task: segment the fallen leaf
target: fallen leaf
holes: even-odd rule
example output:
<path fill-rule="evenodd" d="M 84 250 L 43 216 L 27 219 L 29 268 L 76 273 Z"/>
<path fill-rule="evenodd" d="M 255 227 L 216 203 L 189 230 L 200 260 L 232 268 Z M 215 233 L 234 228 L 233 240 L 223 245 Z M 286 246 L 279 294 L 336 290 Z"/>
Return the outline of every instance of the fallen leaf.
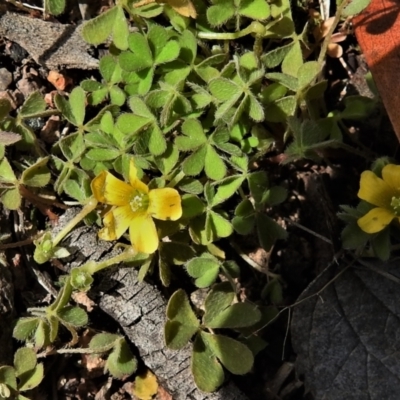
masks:
<path fill-rule="evenodd" d="M 74 292 L 72 295 L 73 300 L 78 304 L 84 306 L 87 312 L 91 312 L 93 309 L 94 304 L 95 306 L 95 302 L 90 299 L 85 292 Z"/>
<path fill-rule="evenodd" d="M 400 262 L 389 263 L 360 261 L 355 265 L 343 272 L 344 262 L 339 265 L 332 265 L 316 278 L 298 299 L 303 301 L 294 308 L 292 327 L 292 344 L 297 355 L 296 366 L 297 374 L 305 377 L 305 385 L 317 399 L 344 400 L 398 399 L 400 391 L 400 338 L 398 334 L 400 330 Z"/>
<path fill-rule="evenodd" d="M 158 385 L 156 376 L 148 369 L 144 374 L 140 375 L 135 378 L 135 384 L 133 389 L 133 393 L 138 399 L 143 400 L 151 400 L 153 396 L 157 394 L 158 389 Z"/>
<path fill-rule="evenodd" d="M 47 76 L 47 80 L 58 90 L 65 90 L 68 85 L 72 84 L 72 80 L 70 77 L 66 77 L 65 75 L 53 70 L 51 70 Z"/>

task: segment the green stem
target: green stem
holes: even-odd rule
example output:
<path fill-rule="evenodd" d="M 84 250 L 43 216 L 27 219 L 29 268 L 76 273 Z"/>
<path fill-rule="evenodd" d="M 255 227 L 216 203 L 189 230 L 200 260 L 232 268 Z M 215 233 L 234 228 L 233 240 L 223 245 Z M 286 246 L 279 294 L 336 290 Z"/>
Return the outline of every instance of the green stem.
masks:
<path fill-rule="evenodd" d="M 133 247 L 129 247 L 126 251 L 114 257 L 108 259 L 104 261 L 96 263 L 93 263 L 93 261 L 90 261 L 79 268 L 79 269 L 88 273 L 92 275 L 97 272 L 108 267 L 128 260 L 133 258 L 137 254 Z"/>
<path fill-rule="evenodd" d="M 180 171 L 176 176 L 172 178 L 170 182 L 168 183 L 167 187 L 172 188 L 173 188 L 185 177 L 185 173 L 182 171 Z"/>
<path fill-rule="evenodd" d="M 96 208 L 98 201 L 93 197 L 88 200 L 88 201 L 81 211 L 72 219 L 71 219 L 65 227 L 57 234 L 53 241 L 53 247 L 56 247 L 58 243 L 60 243 L 67 234 L 92 211 Z"/>
<path fill-rule="evenodd" d="M 217 40 L 234 40 L 246 36 L 250 34 L 255 34 L 258 36 L 264 36 L 266 29 L 261 23 L 257 21 L 253 21 L 248 27 L 242 30 L 235 32 L 227 32 L 223 33 L 219 32 L 198 32 L 196 36 L 200 39 Z"/>

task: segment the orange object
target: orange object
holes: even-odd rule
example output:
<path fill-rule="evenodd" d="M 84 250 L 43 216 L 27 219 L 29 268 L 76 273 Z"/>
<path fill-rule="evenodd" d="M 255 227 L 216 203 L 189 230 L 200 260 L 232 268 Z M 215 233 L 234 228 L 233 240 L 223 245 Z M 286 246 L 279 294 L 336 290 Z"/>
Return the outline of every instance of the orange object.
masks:
<path fill-rule="evenodd" d="M 400 12 L 399 4 L 393 0 L 372 0 L 368 7 L 359 15 L 353 18 L 353 22 L 357 39 L 365 56 L 368 65 L 372 73 L 373 77 L 391 121 L 399 142 L 400 140 L 400 115 L 399 111 L 400 103 L 400 81 L 399 77 L 400 65 Z"/>
<path fill-rule="evenodd" d="M 51 70 L 48 75 L 47 80 L 51 83 L 52 83 L 55 88 L 59 90 L 65 90 L 65 89 L 68 85 L 72 83 L 72 79 L 68 77 L 67 77 L 60 73 L 56 71 Z"/>

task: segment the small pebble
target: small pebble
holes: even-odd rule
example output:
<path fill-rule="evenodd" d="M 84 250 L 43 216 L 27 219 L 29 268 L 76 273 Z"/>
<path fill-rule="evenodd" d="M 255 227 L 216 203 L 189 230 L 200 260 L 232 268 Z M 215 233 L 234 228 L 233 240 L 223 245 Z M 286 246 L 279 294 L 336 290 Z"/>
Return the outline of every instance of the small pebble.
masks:
<path fill-rule="evenodd" d="M 6 90 L 8 87 L 12 82 L 12 74 L 5 68 L 0 68 L 0 91 Z"/>

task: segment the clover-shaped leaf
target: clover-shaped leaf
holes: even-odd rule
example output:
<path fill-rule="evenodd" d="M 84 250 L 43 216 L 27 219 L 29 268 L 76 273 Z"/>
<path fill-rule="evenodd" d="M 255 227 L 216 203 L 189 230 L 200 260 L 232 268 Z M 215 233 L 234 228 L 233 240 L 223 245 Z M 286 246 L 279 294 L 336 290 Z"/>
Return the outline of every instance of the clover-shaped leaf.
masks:
<path fill-rule="evenodd" d="M 180 47 L 178 41 L 169 39 L 167 31 L 162 27 L 158 25 L 152 25 L 149 29 L 146 36 L 136 32 L 129 35 L 128 40 L 129 51 L 123 52 L 119 57 L 119 63 L 122 69 L 129 72 L 136 72 L 140 78 L 140 82 L 137 94 L 144 95 L 149 91 L 152 85 L 155 70 L 157 66 L 172 61 L 178 57 L 180 52 Z"/>
<path fill-rule="evenodd" d="M 239 1 L 227 0 L 212 0 L 213 5 L 207 9 L 207 21 L 213 26 L 218 26 L 223 24 L 235 16 L 239 22 L 241 16 L 257 20 L 267 19 L 270 14 L 269 4 L 264 0 L 243 0 Z"/>
<path fill-rule="evenodd" d="M 204 257 L 198 257 L 191 260 L 186 264 L 186 269 L 188 273 L 191 277 L 195 278 L 195 285 L 200 288 L 204 288 L 209 286 L 214 283 L 217 277 L 219 272 L 220 266 L 219 262 L 214 258 L 207 257 L 203 256 Z"/>

